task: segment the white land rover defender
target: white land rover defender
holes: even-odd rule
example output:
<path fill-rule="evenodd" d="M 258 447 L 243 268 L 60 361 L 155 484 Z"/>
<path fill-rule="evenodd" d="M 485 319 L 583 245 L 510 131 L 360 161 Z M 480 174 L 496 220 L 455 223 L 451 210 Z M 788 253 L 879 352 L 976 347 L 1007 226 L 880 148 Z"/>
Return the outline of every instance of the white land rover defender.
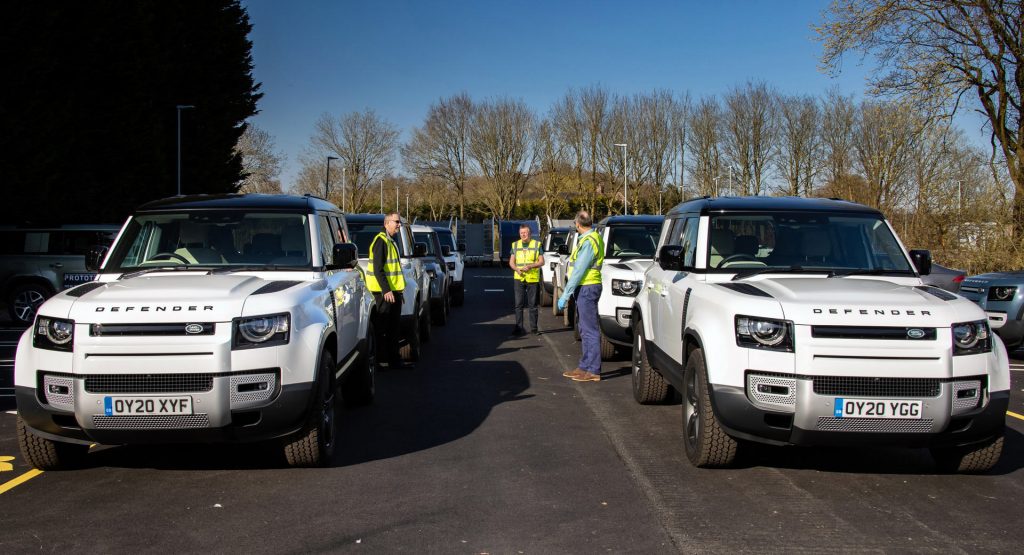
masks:
<path fill-rule="evenodd" d="M 681 393 L 684 448 L 694 466 L 725 466 L 733 462 L 740 442 L 748 440 L 777 444 L 881 444 L 928 447 L 941 467 L 958 472 L 987 472 L 1001 456 L 1010 383 L 1008 361 L 1003 342 L 990 331 L 986 315 L 975 303 L 937 288 L 922 285 L 920 277 L 929 273 L 931 261 L 928 251 L 906 251 L 881 212 L 852 202 L 821 199 L 749 197 L 692 200 L 673 208 L 664 224 L 656 260 L 646 273 L 646 283 L 634 306 L 633 389 L 637 402 L 652 403 L 667 400 L 673 388 Z"/>
<path fill-rule="evenodd" d="M 617 346 L 628 347 L 633 344 L 633 331 L 630 319 L 634 298 L 642 290 L 645 270 L 652 264 L 665 216 L 643 215 L 609 216 L 598 223 L 596 229 L 601 235 L 606 247 L 604 262 L 601 270 L 602 278 L 602 291 L 598 304 L 598 313 L 601 336 L 600 346 L 602 360 L 611 360 L 615 355 Z"/>
<path fill-rule="evenodd" d="M 21 336 L 16 357 L 17 436 L 25 459 L 36 468 L 57 469 L 81 463 L 91 443 L 110 444 L 281 440 L 287 461 L 295 467 L 329 464 L 335 444 L 335 394 L 339 387 L 346 403 L 365 404 L 374 398 L 375 346 L 371 315 L 373 306 L 357 264 L 356 246 L 346 242 L 345 220 L 334 205 L 313 197 L 261 195 L 200 195 L 172 198 L 146 204 L 127 220 L 109 252 L 91 252 L 89 266 L 100 271 L 97 280 L 59 293 L 40 306 L 32 327 Z"/>

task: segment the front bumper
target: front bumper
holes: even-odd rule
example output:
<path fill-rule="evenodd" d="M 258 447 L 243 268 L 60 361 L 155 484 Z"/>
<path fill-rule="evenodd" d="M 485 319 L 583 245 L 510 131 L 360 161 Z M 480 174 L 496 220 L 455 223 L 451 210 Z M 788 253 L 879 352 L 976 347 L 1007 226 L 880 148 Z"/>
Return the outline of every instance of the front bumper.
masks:
<path fill-rule="evenodd" d="M 40 377 L 38 388 L 18 386 L 15 393 L 19 414 L 31 431 L 45 438 L 74 442 L 111 444 L 244 441 L 260 441 L 289 435 L 301 429 L 310 404 L 313 383 L 281 384 L 278 368 L 244 372 L 212 374 L 182 374 L 177 377 L 154 375 L 91 375 L 45 374 Z M 107 398 L 147 398 L 152 400 L 190 398 L 192 410 L 188 415 L 156 414 L 118 416 L 108 411 Z M 146 391 L 146 380 L 159 385 Z"/>
<path fill-rule="evenodd" d="M 732 437 L 779 445 L 855 445 L 866 444 L 920 447 L 969 445 L 987 440 L 1002 432 L 1009 401 L 1009 391 L 986 392 L 979 397 L 976 407 L 966 407 L 962 404 L 954 405 L 955 387 L 968 379 L 940 380 L 939 395 L 930 397 L 835 394 L 826 395 L 815 393 L 813 378 L 804 376 L 770 376 L 765 383 L 793 388 L 789 395 L 774 399 L 769 395 L 754 394 L 749 373 L 746 387 L 712 385 L 712 404 L 720 424 Z M 836 397 L 847 399 L 923 400 L 923 411 L 919 419 L 836 418 L 834 413 Z M 774 403 L 784 398 L 784 403 Z"/>
<path fill-rule="evenodd" d="M 631 346 L 633 343 L 633 336 L 631 322 L 631 309 L 627 307 L 616 308 L 616 316 L 599 315 L 599 323 L 602 333 L 609 342 L 624 346 Z"/>
<path fill-rule="evenodd" d="M 1024 320 L 1017 319 L 1013 320 L 1007 319 L 1004 324 L 996 329 L 993 325 L 993 330 L 1002 340 L 1008 350 L 1012 350 L 1020 346 L 1024 341 Z M 1007 317 L 1003 313 L 1002 317 Z"/>

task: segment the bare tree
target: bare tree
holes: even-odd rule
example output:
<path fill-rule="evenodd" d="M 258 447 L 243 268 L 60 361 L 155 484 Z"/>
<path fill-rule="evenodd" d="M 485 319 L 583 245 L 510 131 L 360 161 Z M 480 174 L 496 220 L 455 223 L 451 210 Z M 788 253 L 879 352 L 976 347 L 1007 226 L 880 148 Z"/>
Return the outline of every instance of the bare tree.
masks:
<path fill-rule="evenodd" d="M 774 107 L 776 94 L 764 83 L 747 83 L 744 87 L 732 89 L 725 97 L 724 130 L 722 147 L 729 164 L 738 168 L 738 176 L 742 195 L 759 194 L 763 191 L 765 177 L 775 150 L 776 134 L 774 118 Z"/>
<path fill-rule="evenodd" d="M 281 170 L 282 155 L 275 151 L 273 139 L 267 131 L 250 123 L 240 137 L 236 146 L 236 151 L 242 156 L 243 178 L 238 192 L 249 193 L 261 193 L 274 194 L 283 192 L 279 178 Z"/>
<path fill-rule="evenodd" d="M 907 182 L 910 157 L 916 136 L 920 129 L 920 122 L 913 110 L 905 105 L 882 102 L 862 102 L 860 109 L 860 115 L 855 133 L 856 166 L 866 181 L 866 195 L 854 199 L 875 207 L 886 213 L 890 210 L 901 205 L 908 197 L 909 187 Z"/>
<path fill-rule="evenodd" d="M 1024 51 L 1024 16 L 1020 0 L 835 0 L 825 15 L 826 19 L 816 30 L 824 46 L 822 61 L 826 67 L 837 70 L 845 53 L 852 51 L 874 54 L 879 64 L 872 81 L 874 93 L 894 94 L 935 112 L 955 113 L 963 99 L 973 97 L 991 129 L 993 155 L 999 150 L 1015 188 L 1013 221 L 1018 238 L 1024 231 L 1024 122 L 1021 115 L 1021 90 L 1024 83 L 1024 68 L 1021 64 Z"/>
<path fill-rule="evenodd" d="M 813 190 L 813 180 L 818 172 L 821 155 L 820 112 L 816 99 L 807 96 L 780 97 L 779 104 L 779 135 L 777 165 L 780 173 L 786 182 L 786 193 L 795 196 L 803 195 L 811 197 Z"/>
<path fill-rule="evenodd" d="M 330 199 L 341 198 L 341 187 L 336 185 L 337 173 L 343 167 L 345 171 L 345 199 L 339 204 L 344 204 L 347 210 L 357 212 L 379 204 L 377 197 L 379 182 L 391 173 L 398 142 L 399 132 L 392 124 L 378 117 L 373 110 L 346 114 L 338 118 L 325 113 L 316 122 L 308 151 L 302 159 L 304 167 L 312 167 L 315 173 L 317 166 L 323 166 L 326 175 L 326 156 L 337 156 L 340 162 L 332 168 Z"/>
<path fill-rule="evenodd" d="M 696 195 L 717 195 L 719 191 L 715 181 L 718 177 L 721 167 L 720 132 L 721 110 L 717 101 L 712 97 L 705 97 L 700 100 L 695 107 L 689 121 L 690 125 L 685 144 L 691 153 L 692 166 L 691 175 L 696 187 Z"/>
<path fill-rule="evenodd" d="M 537 126 L 536 145 L 539 170 L 536 179 L 541 189 L 546 216 L 550 218 L 558 218 L 567 205 L 563 197 L 567 183 L 566 174 L 564 170 L 568 168 L 564 146 L 558 140 L 558 134 L 555 130 L 555 125 L 549 120 L 544 120 Z"/>
<path fill-rule="evenodd" d="M 857 116 L 857 108 L 850 97 L 841 95 L 837 89 L 831 89 L 823 102 L 822 113 L 822 127 L 821 131 L 825 185 L 844 198 L 853 198 L 852 191 L 840 185 L 849 185 L 850 180 L 845 179 L 852 170 L 854 132 Z"/>
<path fill-rule="evenodd" d="M 607 144 L 616 142 L 605 137 L 603 132 L 606 128 L 611 109 L 611 95 L 606 89 L 599 85 L 594 85 L 580 91 L 578 95 L 579 112 L 583 123 L 583 134 L 587 157 L 591 172 L 591 177 L 588 191 L 589 201 L 588 206 L 593 212 L 595 201 L 595 197 L 604 193 L 603 184 L 598 180 L 599 162 L 602 150 L 607 148 Z"/>
<path fill-rule="evenodd" d="M 499 99 L 479 104 L 475 113 L 470 138 L 469 154 L 479 167 L 489 186 L 483 196 L 483 201 L 497 218 L 509 219 L 527 183 L 534 171 L 534 148 L 536 117 L 522 100 Z"/>
<path fill-rule="evenodd" d="M 580 108 L 578 94 L 571 89 L 552 107 L 549 119 L 552 123 L 553 128 L 557 141 L 562 147 L 567 159 L 571 165 L 577 192 L 584 193 L 583 175 L 587 157 L 587 151 L 583 119 Z"/>
<path fill-rule="evenodd" d="M 448 98 L 444 98 L 429 108 L 423 127 L 412 130 L 412 138 L 401 150 L 404 163 L 409 171 L 425 180 L 430 177 L 442 180 L 454 191 L 458 202 L 460 219 L 465 217 L 465 187 L 469 170 L 468 149 L 473 112 L 473 103 L 466 92 Z"/>

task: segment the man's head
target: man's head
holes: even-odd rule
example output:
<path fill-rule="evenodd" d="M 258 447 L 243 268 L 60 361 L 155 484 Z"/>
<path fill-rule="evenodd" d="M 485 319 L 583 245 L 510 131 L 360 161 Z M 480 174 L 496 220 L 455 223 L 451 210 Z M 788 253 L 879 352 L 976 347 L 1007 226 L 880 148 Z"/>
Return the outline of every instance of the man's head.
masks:
<path fill-rule="evenodd" d="M 400 215 L 396 212 L 392 212 L 385 215 L 384 226 L 386 233 L 390 236 L 394 236 L 398 231 L 400 227 Z"/>
<path fill-rule="evenodd" d="M 519 235 L 521 240 L 525 242 L 530 239 L 531 231 L 530 227 L 526 224 L 522 224 L 519 228 Z"/>
<path fill-rule="evenodd" d="M 580 210 L 575 218 L 575 222 L 577 231 L 582 232 L 588 230 L 592 227 L 593 221 L 588 211 L 584 210 Z"/>

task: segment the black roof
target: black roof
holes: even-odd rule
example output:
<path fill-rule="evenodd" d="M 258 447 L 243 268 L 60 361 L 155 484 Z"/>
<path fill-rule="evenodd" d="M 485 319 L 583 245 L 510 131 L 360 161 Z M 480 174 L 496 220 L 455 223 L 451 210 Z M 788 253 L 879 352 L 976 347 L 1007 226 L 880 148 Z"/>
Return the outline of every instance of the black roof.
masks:
<path fill-rule="evenodd" d="M 137 211 L 166 211 L 188 209 L 252 209 L 298 211 L 309 211 L 313 209 L 328 211 L 339 211 L 335 205 L 325 200 L 312 196 L 252 194 L 221 194 L 217 195 L 198 195 L 176 196 L 150 202 L 139 207 Z"/>
<path fill-rule="evenodd" d="M 446 227 L 434 226 L 429 226 L 437 232 L 444 232 L 449 234 L 453 233 L 451 229 Z"/>
<path fill-rule="evenodd" d="M 665 217 L 660 215 L 618 215 L 606 217 L 597 224 L 603 226 L 629 224 L 661 224 Z"/>
<path fill-rule="evenodd" d="M 554 232 L 565 232 L 572 231 L 576 228 L 572 227 L 562 226 L 560 227 L 553 227 L 548 230 L 549 233 Z"/>
<path fill-rule="evenodd" d="M 368 214 L 364 213 L 362 214 L 346 214 L 346 219 L 348 222 L 363 223 L 378 223 L 383 225 L 385 214 Z"/>
<path fill-rule="evenodd" d="M 697 212 L 703 215 L 719 212 L 766 211 L 789 212 L 795 211 L 818 212 L 835 212 L 867 214 L 881 216 L 878 210 L 867 206 L 849 201 L 837 199 L 794 197 L 747 196 L 749 197 L 719 197 L 715 198 L 705 197 L 683 202 L 672 209 L 668 215 Z"/>

